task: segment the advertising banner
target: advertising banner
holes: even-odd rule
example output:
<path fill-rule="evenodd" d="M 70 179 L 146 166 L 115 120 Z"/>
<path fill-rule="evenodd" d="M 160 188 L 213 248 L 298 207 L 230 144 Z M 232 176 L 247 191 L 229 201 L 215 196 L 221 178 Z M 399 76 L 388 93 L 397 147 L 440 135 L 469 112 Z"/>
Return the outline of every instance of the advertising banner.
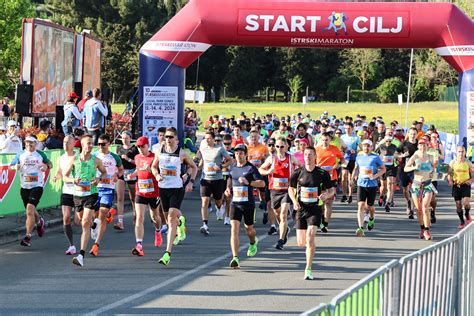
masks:
<path fill-rule="evenodd" d="M 82 95 L 84 96 L 87 90 L 92 90 L 95 88 L 101 88 L 101 44 L 100 42 L 85 35 L 84 37 L 83 62 L 83 73 L 82 77 L 83 87 Z"/>
<path fill-rule="evenodd" d="M 466 113 L 467 113 L 466 117 L 467 123 L 466 121 L 467 131 L 467 143 L 470 144 L 474 144 L 474 91 L 467 91 L 466 94 Z"/>

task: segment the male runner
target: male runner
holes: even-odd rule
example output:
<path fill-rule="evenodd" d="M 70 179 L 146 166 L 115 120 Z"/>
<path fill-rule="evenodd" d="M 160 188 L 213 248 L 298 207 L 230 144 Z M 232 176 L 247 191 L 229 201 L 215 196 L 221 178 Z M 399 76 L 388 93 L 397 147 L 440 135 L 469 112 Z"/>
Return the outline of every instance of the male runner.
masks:
<path fill-rule="evenodd" d="M 393 137 L 388 135 L 384 136 L 384 144 L 379 145 L 376 151 L 379 155 L 386 168 L 386 173 L 383 174 L 380 180 L 380 196 L 378 204 L 381 206 L 385 203 L 385 211 L 390 212 L 394 197 L 395 189 L 395 183 L 397 174 L 396 159 L 398 155 L 397 151 L 397 147 L 393 143 Z"/>
<path fill-rule="evenodd" d="M 305 150 L 304 154 L 305 162 L 304 166 L 295 170 L 291 176 L 289 191 L 289 195 L 293 203 L 293 206 L 296 211 L 297 244 L 301 247 L 306 247 L 306 264 L 304 278 L 306 280 L 313 280 L 312 267 L 315 249 L 315 239 L 317 228 L 321 223 L 322 213 L 322 206 L 327 199 L 332 199 L 335 192 L 329 173 L 316 166 L 316 151 L 314 147 L 308 146 Z"/>
<path fill-rule="evenodd" d="M 414 219 L 414 212 L 412 208 L 411 197 L 411 192 L 410 194 L 411 186 L 413 181 L 414 173 L 413 171 L 409 172 L 404 172 L 404 167 L 407 161 L 411 158 L 418 148 L 417 139 L 416 139 L 418 132 L 416 128 L 410 128 L 407 135 L 407 140 L 403 141 L 401 145 L 397 148 L 397 152 L 402 154 L 399 156 L 403 159 L 401 161 L 400 182 L 402 186 L 404 197 L 407 203 L 407 207 L 406 211 L 409 219 Z"/>
<path fill-rule="evenodd" d="M 343 164 L 342 175 L 342 187 L 343 195 L 341 201 L 343 203 L 347 201 L 348 204 L 352 202 L 352 184 L 350 180 L 352 176 L 358 151 L 360 146 L 360 138 L 354 134 L 354 126 L 352 122 L 346 122 L 344 126 L 346 133 L 340 137 L 346 145 L 347 149 L 344 155 L 344 158 L 347 164 L 345 167 Z"/>
<path fill-rule="evenodd" d="M 230 176 L 227 182 L 227 188 L 225 194 L 228 196 L 232 195 L 231 214 L 231 235 L 230 242 L 233 258 L 230 263 L 230 267 L 234 269 L 240 268 L 240 261 L 238 256 L 240 223 L 244 218 L 244 224 L 250 243 L 246 256 L 253 257 L 257 252 L 258 239 L 256 236 L 256 232 L 254 228 L 255 214 L 255 200 L 253 194 L 253 188 L 262 188 L 266 185 L 262 177 L 255 166 L 247 161 L 247 147 L 241 143 L 234 148 L 235 151 L 236 163 L 232 168 Z"/>
<path fill-rule="evenodd" d="M 364 231 L 364 219 L 365 211 L 369 210 L 369 218 L 367 227 L 369 231 L 373 229 L 375 225 L 375 211 L 374 204 L 376 196 L 378 184 L 378 178 L 386 172 L 386 168 L 379 156 L 376 154 L 371 152 L 372 148 L 372 140 L 367 139 L 362 142 L 362 152 L 357 156 L 352 181 L 353 183 L 357 178 L 358 206 L 358 227 L 355 234 L 359 237 L 365 236 Z"/>
<path fill-rule="evenodd" d="M 167 246 L 166 251 L 158 262 L 166 266 L 170 263 L 172 246 L 177 237 L 177 242 L 184 241 L 186 237 L 186 220 L 180 210 L 181 204 L 184 198 L 185 191 L 191 193 L 197 172 L 197 167 L 192 159 L 187 152 L 181 149 L 178 143 L 177 131 L 174 127 L 166 128 L 165 137 L 165 143 L 155 154 L 152 166 L 152 171 L 158 182 L 160 190 L 160 197 L 164 212 L 168 219 Z M 181 170 L 182 164 L 186 164 L 191 170 L 191 178 L 189 183 L 183 189 L 183 180 L 181 177 Z"/>
<path fill-rule="evenodd" d="M 225 134 L 223 137 L 223 144 L 225 149 L 234 162 L 235 164 L 235 155 L 234 151 L 232 147 L 232 138 L 230 134 Z M 231 224 L 230 217 L 230 213 L 231 197 L 224 194 L 225 206 L 225 210 L 224 225 L 229 225 Z M 232 166 L 228 166 L 223 168 L 222 171 L 224 182 L 227 183 L 227 180 L 230 176 L 230 171 Z"/>
<path fill-rule="evenodd" d="M 259 169 L 260 174 L 264 176 L 268 175 L 272 207 L 279 221 L 279 227 L 280 237 L 275 248 L 283 251 L 283 247 L 287 242 L 290 230 L 287 219 L 291 201 L 288 195 L 289 181 L 293 171 L 301 166 L 300 162 L 291 155 L 287 153 L 288 148 L 286 139 L 279 137 L 281 138 L 276 139 L 276 155 L 269 156 L 264 163 Z"/>
<path fill-rule="evenodd" d="M 25 150 L 15 156 L 10 165 L 10 170 L 20 171 L 21 183 L 21 187 L 20 194 L 26 210 L 26 236 L 21 240 L 20 244 L 27 247 L 31 247 L 31 234 L 34 229 L 36 224 L 37 233 L 38 237 L 42 237 L 45 231 L 44 227 L 45 223 L 44 219 L 40 216 L 36 209 L 40 201 L 43 191 L 45 171 L 52 168 L 52 164 L 42 151 L 36 150 L 37 140 L 34 135 L 28 135 L 25 139 Z"/>

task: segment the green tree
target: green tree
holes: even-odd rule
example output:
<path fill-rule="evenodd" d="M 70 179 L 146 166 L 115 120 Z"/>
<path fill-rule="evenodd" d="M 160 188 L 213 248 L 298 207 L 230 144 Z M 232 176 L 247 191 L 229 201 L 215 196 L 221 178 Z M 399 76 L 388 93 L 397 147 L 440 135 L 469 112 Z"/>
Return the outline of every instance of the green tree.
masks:
<path fill-rule="evenodd" d="M 0 12 L 2 12 L 0 19 L 0 96 L 11 95 L 15 89 L 15 84 L 19 82 L 21 51 L 22 19 L 25 18 L 35 17 L 34 5 L 28 0 L 2 0 L 0 3 Z"/>
<path fill-rule="evenodd" d="M 300 94 L 303 87 L 303 80 L 301 76 L 299 75 L 294 76 L 296 77 L 291 78 L 288 82 L 288 86 L 291 92 L 291 102 L 298 102 L 300 99 Z"/>
<path fill-rule="evenodd" d="M 343 60 L 342 64 L 339 70 L 340 73 L 349 77 L 356 78 L 360 84 L 361 89 L 365 90 L 367 84 L 376 76 L 380 61 L 381 61 L 381 49 L 349 49 L 341 51 L 340 56 Z"/>

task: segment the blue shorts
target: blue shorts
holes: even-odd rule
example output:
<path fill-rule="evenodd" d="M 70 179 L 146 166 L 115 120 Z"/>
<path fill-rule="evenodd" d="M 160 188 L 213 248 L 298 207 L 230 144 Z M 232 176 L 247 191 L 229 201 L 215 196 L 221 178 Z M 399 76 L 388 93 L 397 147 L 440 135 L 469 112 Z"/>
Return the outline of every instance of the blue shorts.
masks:
<path fill-rule="evenodd" d="M 115 190 L 113 189 L 106 189 L 98 188 L 98 197 L 96 205 L 96 210 L 100 207 L 111 208 L 113 204 L 115 195 Z"/>

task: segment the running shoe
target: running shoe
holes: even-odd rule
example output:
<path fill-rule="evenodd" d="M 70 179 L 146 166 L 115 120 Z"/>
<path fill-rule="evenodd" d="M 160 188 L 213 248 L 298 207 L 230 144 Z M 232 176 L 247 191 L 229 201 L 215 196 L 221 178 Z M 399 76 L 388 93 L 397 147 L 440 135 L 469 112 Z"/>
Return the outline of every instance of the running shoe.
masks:
<path fill-rule="evenodd" d="M 370 220 L 370 218 L 367 225 L 367 229 L 370 231 L 374 228 L 375 224 L 375 219 Z"/>
<path fill-rule="evenodd" d="M 233 269 L 240 269 L 240 261 L 238 257 L 233 257 L 233 258 L 230 263 L 229 266 Z"/>
<path fill-rule="evenodd" d="M 353 203 L 352 202 L 352 196 L 349 196 L 347 200 L 347 204 Z"/>
<path fill-rule="evenodd" d="M 262 224 L 265 225 L 268 223 L 268 211 L 266 210 L 264 210 L 262 221 Z"/>
<path fill-rule="evenodd" d="M 431 224 L 435 224 L 437 220 L 435 214 L 435 212 L 432 208 L 430 211 L 430 220 Z"/>
<path fill-rule="evenodd" d="M 69 247 L 66 251 L 65 254 L 68 255 L 75 255 L 76 253 L 76 249 L 74 245 L 70 246 Z"/>
<path fill-rule="evenodd" d="M 212 207 L 212 205 L 209 205 L 208 208 L 208 212 L 209 214 L 213 212 L 214 210 Z"/>
<path fill-rule="evenodd" d="M 107 212 L 106 220 L 107 224 L 109 224 L 113 222 L 114 216 L 117 212 L 116 209 L 112 208 L 110 208 L 108 214 Z"/>
<path fill-rule="evenodd" d="M 305 280 L 314 280 L 313 274 L 311 269 L 305 269 L 304 281 Z"/>
<path fill-rule="evenodd" d="M 391 208 L 391 203 L 389 202 L 387 202 L 385 206 L 385 210 L 388 214 L 390 212 Z"/>
<path fill-rule="evenodd" d="M 270 235 L 275 235 L 279 232 L 278 231 L 275 226 L 271 226 L 267 234 Z"/>
<path fill-rule="evenodd" d="M 256 237 L 255 236 L 255 240 L 254 244 L 249 244 L 249 249 L 248 247 L 247 255 L 248 257 L 252 257 L 256 255 L 257 251 L 258 242 L 258 238 Z"/>
<path fill-rule="evenodd" d="M 169 252 L 165 252 L 163 256 L 160 258 L 159 263 L 165 266 L 167 266 L 170 262 L 170 254 Z"/>
<path fill-rule="evenodd" d="M 429 230 L 425 230 L 424 233 L 424 239 L 427 240 L 431 240 L 431 238 L 432 240 L 431 235 Z"/>
<path fill-rule="evenodd" d="M 458 229 L 460 229 L 460 230 L 464 228 L 465 227 L 465 223 L 461 223 L 458 225 Z"/>
<path fill-rule="evenodd" d="M 378 205 L 381 207 L 383 204 L 384 200 L 382 196 L 380 196 L 378 201 Z"/>
<path fill-rule="evenodd" d="M 321 222 L 320 227 L 321 232 L 328 233 L 328 230 L 326 226 L 322 223 Z"/>
<path fill-rule="evenodd" d="M 93 256 L 96 256 L 94 257 L 98 256 L 99 252 L 99 245 L 96 243 L 94 243 L 89 253 Z"/>
<path fill-rule="evenodd" d="M 412 210 L 410 210 L 408 216 L 409 219 L 414 219 L 414 211 Z"/>
<path fill-rule="evenodd" d="M 184 216 L 180 216 L 179 219 L 180 226 L 178 224 L 177 231 L 179 242 L 184 241 L 186 238 L 186 220 Z"/>
<path fill-rule="evenodd" d="M 101 220 L 99 218 L 95 218 L 97 219 L 94 219 L 94 223 L 96 224 L 94 230 L 92 227 L 91 230 L 91 239 L 96 240 L 98 237 L 99 230 L 100 228 Z"/>
<path fill-rule="evenodd" d="M 230 225 L 230 217 L 225 217 L 224 221 L 224 225 Z"/>
<path fill-rule="evenodd" d="M 204 224 L 200 227 L 200 232 L 205 235 L 208 236 L 209 234 L 209 229 L 208 225 Z"/>
<path fill-rule="evenodd" d="M 357 228 L 356 232 L 356 236 L 359 237 L 363 237 L 365 236 L 364 229 L 359 227 L 360 228 Z"/>
<path fill-rule="evenodd" d="M 26 236 L 21 240 L 20 245 L 22 245 L 20 246 L 31 247 L 31 237 Z"/>
<path fill-rule="evenodd" d="M 144 256 L 144 254 L 143 247 L 141 243 L 137 243 L 135 247 L 132 250 L 132 254 L 136 256 Z"/>
<path fill-rule="evenodd" d="M 288 225 L 283 241 L 283 244 L 286 244 L 288 240 L 291 229 Z"/>
<path fill-rule="evenodd" d="M 426 230 L 422 229 L 420 231 L 419 237 L 420 239 L 424 239 L 424 231 Z"/>
<path fill-rule="evenodd" d="M 124 227 L 123 222 L 118 222 L 114 225 L 114 229 L 116 230 L 123 231 L 124 229 Z"/>
<path fill-rule="evenodd" d="M 84 259 L 82 255 L 80 253 L 79 255 L 73 258 L 72 263 L 81 267 L 83 267 L 84 263 Z"/>
<path fill-rule="evenodd" d="M 466 219 L 466 223 L 468 226 L 471 222 L 471 215 L 468 213 L 465 214 Z"/>
<path fill-rule="evenodd" d="M 162 234 L 166 234 L 168 231 L 168 225 L 164 224 L 163 226 L 162 224 L 161 231 Z"/>
<path fill-rule="evenodd" d="M 283 250 L 284 248 L 284 241 L 281 239 L 279 239 L 275 247 L 275 248 L 279 250 Z"/>
<path fill-rule="evenodd" d="M 365 214 L 364 219 L 364 225 L 367 225 L 369 221 L 369 214 Z"/>
<path fill-rule="evenodd" d="M 162 235 L 161 231 L 156 231 L 155 229 L 155 236 L 154 243 L 155 247 L 159 247 L 161 246 L 163 241 L 162 236 Z"/>
<path fill-rule="evenodd" d="M 40 219 L 36 226 L 38 238 L 39 236 L 40 238 L 44 235 L 45 231 L 45 222 L 43 218 L 40 218 Z"/>
<path fill-rule="evenodd" d="M 341 203 L 343 203 L 347 201 L 347 196 L 345 195 L 343 195 L 341 199 Z"/>
<path fill-rule="evenodd" d="M 222 221 L 224 217 L 225 212 L 224 205 L 222 205 L 221 208 L 216 211 L 216 220 L 218 221 Z"/>

